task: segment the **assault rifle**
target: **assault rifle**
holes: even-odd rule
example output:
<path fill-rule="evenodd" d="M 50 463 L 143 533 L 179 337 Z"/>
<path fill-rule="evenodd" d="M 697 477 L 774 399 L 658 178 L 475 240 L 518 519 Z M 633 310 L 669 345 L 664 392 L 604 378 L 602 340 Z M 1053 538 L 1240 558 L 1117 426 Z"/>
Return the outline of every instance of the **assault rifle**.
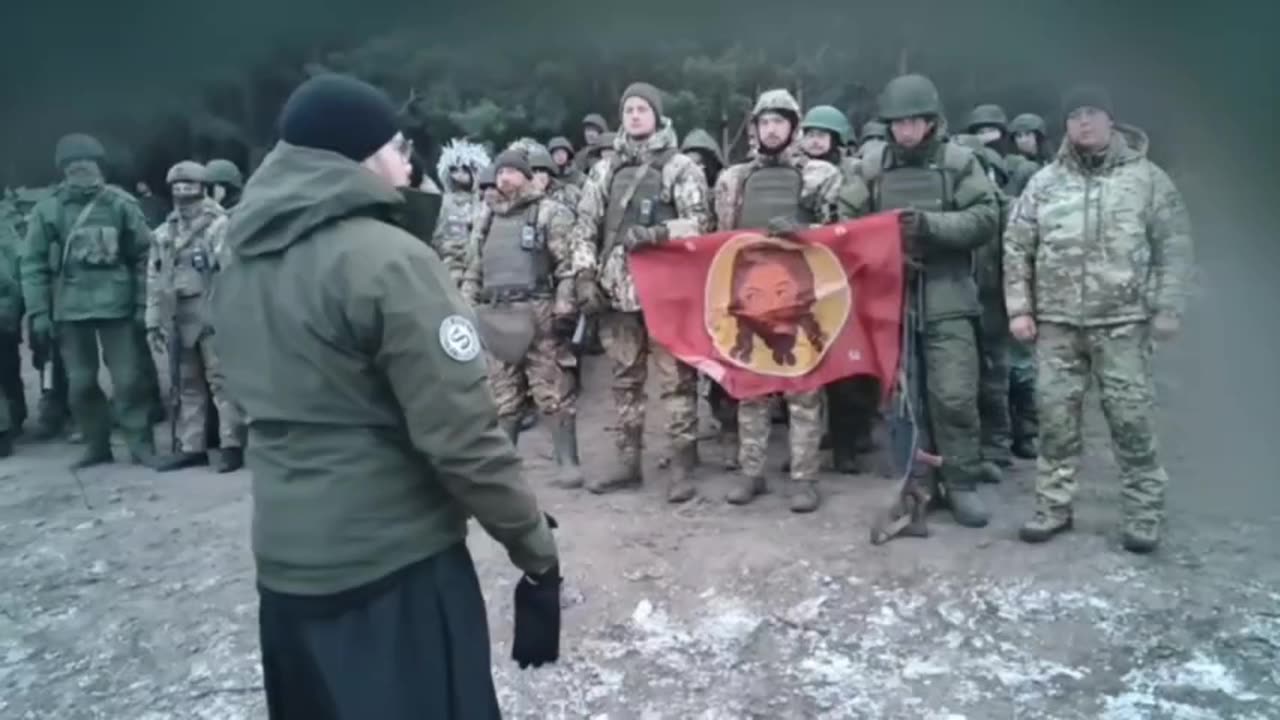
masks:
<path fill-rule="evenodd" d="M 169 424 L 171 452 L 176 455 L 180 451 L 177 426 L 181 409 L 181 366 L 182 340 L 176 313 L 171 325 L 167 345 L 167 362 L 170 380 L 169 397 Z"/>
<path fill-rule="evenodd" d="M 920 342 L 924 327 L 924 272 L 908 263 L 907 296 L 903 305 L 901 357 L 888 425 L 890 446 L 890 458 L 894 472 L 902 481 L 895 501 L 889 509 L 874 521 L 870 538 L 873 545 L 880 545 L 895 537 L 928 537 L 926 516 L 936 495 L 936 487 L 929 471 L 942 466 L 942 457 L 932 453 L 931 425 L 928 411 L 926 365 Z"/>

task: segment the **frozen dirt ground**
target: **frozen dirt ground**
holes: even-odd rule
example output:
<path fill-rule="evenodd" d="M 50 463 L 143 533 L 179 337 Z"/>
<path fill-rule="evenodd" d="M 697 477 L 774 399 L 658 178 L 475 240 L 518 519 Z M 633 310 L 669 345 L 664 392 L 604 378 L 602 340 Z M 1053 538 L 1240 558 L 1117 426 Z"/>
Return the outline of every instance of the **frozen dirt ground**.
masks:
<path fill-rule="evenodd" d="M 550 670 L 520 672 L 509 660 L 511 594 L 517 574 L 498 547 L 477 531 L 471 540 L 489 605 L 495 676 L 504 713 L 511 718 L 688 719 L 770 718 L 1073 719 L 1261 720 L 1280 717 L 1280 512 L 1273 477 L 1209 478 L 1190 456 L 1176 388 L 1165 387 L 1165 460 L 1174 479 L 1167 541 L 1153 557 L 1124 553 L 1118 545 L 1118 497 L 1099 417 L 1094 413 L 1075 531 L 1039 548 L 1018 543 L 1015 530 L 1030 508 L 1031 465 L 1020 464 L 1002 486 L 984 489 L 996 513 L 987 530 L 962 530 L 935 513 L 931 540 L 901 539 L 876 549 L 866 541 L 870 519 L 891 498 L 892 482 L 872 476 L 823 476 L 824 507 L 814 516 L 792 516 L 777 490 L 746 509 L 727 507 L 715 444 L 703 445 L 702 498 L 681 508 L 663 503 L 656 461 L 660 418 L 651 414 L 650 484 L 641 492 L 601 498 L 547 487 L 549 447 L 541 427 L 524 437 L 521 448 L 543 504 L 558 517 L 567 583 L 563 661 Z M 121 464 L 83 472 L 78 481 L 63 469 L 76 447 L 23 444 L 0 470 L 0 719 L 72 719 L 265 718 L 257 661 L 256 604 L 248 545 L 249 477 L 190 471 L 163 476 Z M 593 361 L 581 426 L 587 471 L 602 467 L 610 447 L 606 368 Z M 782 432 L 775 430 L 773 467 L 780 463 Z"/>

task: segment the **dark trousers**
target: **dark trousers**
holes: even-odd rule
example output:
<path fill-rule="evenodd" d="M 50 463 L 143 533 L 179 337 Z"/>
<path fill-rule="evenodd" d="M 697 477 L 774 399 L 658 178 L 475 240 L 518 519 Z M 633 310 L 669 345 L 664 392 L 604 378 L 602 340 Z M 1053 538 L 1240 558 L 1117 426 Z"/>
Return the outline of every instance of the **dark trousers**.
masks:
<path fill-rule="evenodd" d="M 21 340 L 19 332 L 0 332 L 0 390 L 8 404 L 8 412 L 11 424 L 15 428 L 20 427 L 26 420 L 28 412 L 21 372 L 20 346 Z"/>
<path fill-rule="evenodd" d="M 262 664 L 269 719 L 275 720 L 491 720 L 501 718 L 491 675 L 489 638 L 484 602 L 470 555 L 464 542 L 370 584 L 329 596 L 284 595 L 259 587 Z"/>

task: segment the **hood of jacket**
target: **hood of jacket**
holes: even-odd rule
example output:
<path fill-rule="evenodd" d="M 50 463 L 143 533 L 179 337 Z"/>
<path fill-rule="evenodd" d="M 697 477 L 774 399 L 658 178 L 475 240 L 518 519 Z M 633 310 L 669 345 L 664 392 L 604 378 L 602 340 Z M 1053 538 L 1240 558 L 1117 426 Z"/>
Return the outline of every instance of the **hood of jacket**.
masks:
<path fill-rule="evenodd" d="M 389 184 L 362 166 L 334 152 L 300 147 L 281 142 L 272 149 L 246 186 L 236 212 L 231 213 L 226 240 L 229 248 L 239 259 L 278 253 L 304 238 L 316 227 L 340 218 L 365 213 L 388 217 L 404 202 L 400 193 Z"/>
<path fill-rule="evenodd" d="M 1146 133 L 1138 127 L 1126 124 L 1116 123 L 1113 128 L 1111 140 L 1103 153 L 1103 161 L 1087 171 L 1080 154 L 1070 142 L 1069 138 L 1064 138 L 1058 152 L 1058 160 L 1080 172 L 1104 172 L 1120 165 L 1138 161 L 1146 157 L 1149 147 L 1149 139 Z"/>

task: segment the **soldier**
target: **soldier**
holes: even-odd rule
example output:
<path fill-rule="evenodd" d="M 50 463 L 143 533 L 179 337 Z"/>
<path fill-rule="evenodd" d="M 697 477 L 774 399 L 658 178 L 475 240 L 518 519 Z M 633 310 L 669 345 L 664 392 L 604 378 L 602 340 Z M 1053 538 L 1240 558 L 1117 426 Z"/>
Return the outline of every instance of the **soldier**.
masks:
<path fill-rule="evenodd" d="M 768 228 L 775 232 L 787 232 L 798 227 L 835 222 L 837 215 L 837 202 L 842 180 L 840 170 L 831 163 L 806 156 L 795 144 L 801 123 L 799 105 L 787 90 L 778 89 L 761 93 L 751 115 L 759 142 L 756 158 L 731 167 L 720 176 L 715 189 L 715 207 L 718 231 L 742 228 Z M 822 390 L 785 395 L 790 425 L 790 508 L 795 513 L 815 511 L 820 503 L 815 480 L 820 467 L 819 450 L 822 432 Z M 771 425 L 769 396 L 740 401 L 738 411 L 741 472 L 727 498 L 731 504 L 746 504 L 766 490 L 764 467 Z"/>
<path fill-rule="evenodd" d="M 566 182 L 559 177 L 559 168 L 549 153 L 543 147 L 532 147 L 528 152 L 528 161 L 533 173 L 533 181 L 540 191 L 550 199 L 560 203 L 572 212 L 576 211 L 577 204 L 581 194 L 581 190 L 579 186 Z"/>
<path fill-rule="evenodd" d="M 872 432 L 881 393 L 879 385 L 873 377 L 857 377 L 839 381 L 828 387 L 827 396 L 828 443 L 832 447 L 834 468 L 840 473 L 855 474 L 865 470 L 861 457 L 873 449 Z M 809 158 L 824 160 L 838 167 L 846 180 L 857 176 L 856 160 L 843 152 L 845 139 L 852 136 L 852 127 L 846 116 L 835 107 L 827 105 L 811 108 L 800 125 L 803 131 L 802 146 Z"/>
<path fill-rule="evenodd" d="M 62 137 L 55 150 L 55 163 L 66 178 L 53 195 L 34 207 L 20 264 L 25 305 L 32 319 L 33 341 L 44 342 L 56 336 L 67 368 L 71 409 L 89 447 L 73 469 L 111 462 L 109 407 L 98 383 L 99 358 L 104 356 L 110 373 L 120 421 L 133 462 L 148 465 L 154 456 L 154 441 L 149 420 L 144 364 L 151 361 L 142 353 L 137 339 L 145 308 L 146 261 L 152 237 L 140 207 L 132 196 L 117 187 L 106 185 L 99 164 L 106 152 L 97 140 L 81 133 Z"/>
<path fill-rule="evenodd" d="M 955 135 L 953 140 L 972 151 L 995 188 L 1000 205 L 1000 223 L 996 233 L 974 253 L 974 270 L 982 312 L 979 325 L 980 369 L 978 404 L 981 432 L 982 481 L 996 484 L 1003 480 L 1003 469 L 1012 466 L 1010 446 L 1010 423 L 1008 407 L 1009 381 L 1009 337 L 1002 278 L 1002 240 L 1009 204 L 1007 196 L 999 189 L 1006 185 L 1008 177 L 1003 159 L 994 147 L 977 135 Z"/>
<path fill-rule="evenodd" d="M 465 267 L 468 241 L 471 233 L 473 220 L 479 210 L 480 198 L 476 181 L 476 174 L 489 163 L 488 154 L 482 146 L 463 139 L 455 139 L 443 148 L 437 166 L 437 175 L 444 190 L 437 226 L 431 244 L 449 269 L 455 283 L 460 283 Z"/>
<path fill-rule="evenodd" d="M 559 363 L 578 324 L 569 238 L 574 215 L 565 205 L 546 196 L 537 181 L 525 153 L 511 147 L 494 159 L 499 195 L 494 203 L 486 203 L 474 227 L 461 294 L 476 308 L 491 349 L 490 380 L 501 426 L 515 444 L 521 431 L 521 414 L 529 397 L 552 426 L 554 454 L 559 473 L 553 484 L 563 488 L 578 488 L 584 484 L 579 462 L 576 427 L 576 386 Z"/>
<path fill-rule="evenodd" d="M 888 137 L 888 127 L 883 123 L 873 119 L 863 124 L 859 137 L 860 145 L 864 145 L 869 141 L 887 141 Z"/>
<path fill-rule="evenodd" d="M 1035 459 L 1037 455 L 1038 416 L 1036 407 L 1035 378 L 1035 361 L 1032 344 L 1014 341 L 1009 346 L 1010 369 L 1009 392 L 1009 411 L 1012 440 L 1011 451 L 1014 456 L 1024 459 Z M 1025 113 L 1017 116 L 1009 123 L 1017 154 L 1029 162 L 1020 164 L 1020 170 L 1009 180 L 1009 193 L 1015 197 L 1019 196 L 1034 173 L 1052 159 L 1052 153 L 1045 131 L 1045 122 L 1039 115 Z"/>
<path fill-rule="evenodd" d="M 155 195 L 146 181 L 140 179 L 135 186 L 135 196 L 139 202 L 149 227 L 155 227 L 164 221 L 167 213 L 163 200 Z"/>
<path fill-rule="evenodd" d="M 437 255 L 414 236 L 387 221 L 399 211 L 410 175 L 408 141 L 397 130 L 397 108 L 385 94 L 353 78 L 320 74 L 293 92 L 278 122 L 282 138 L 251 178 L 226 234 L 234 259 L 218 274 L 213 299 L 216 343 L 232 391 L 250 416 L 249 467 L 253 475 L 254 534 L 263 679 L 268 717 L 401 720 L 428 717 L 498 718 L 484 601 L 466 541 L 469 516 L 500 542 L 525 575 L 517 582 L 512 657 L 523 667 L 557 660 L 561 576 L 551 527 L 521 475 L 520 459 L 498 425 L 474 318 Z"/>
<path fill-rule="evenodd" d="M 582 125 L 582 129 L 584 144 L 584 148 L 588 148 L 600 145 L 602 145 L 601 136 L 605 133 L 609 132 L 609 127 L 602 115 L 595 113 L 590 113 L 583 118 Z"/>
<path fill-rule="evenodd" d="M 608 159 L 612 161 L 617 155 L 616 145 L 618 137 L 618 134 L 614 132 L 604 132 L 599 137 L 600 144 L 598 147 L 598 152 L 590 167 L 592 167 L 601 160 Z"/>
<path fill-rule="evenodd" d="M 215 159 L 209 161 L 205 167 L 205 174 L 210 197 L 224 209 L 229 211 L 238 204 L 244 183 L 243 176 L 240 170 L 232 161 L 225 159 Z"/>
<path fill-rule="evenodd" d="M 563 137 L 555 137 L 549 142 L 547 147 L 557 168 L 557 175 L 565 182 L 576 186 L 580 188 L 586 179 L 586 174 L 576 167 L 574 160 L 576 155 L 572 145 L 568 139 Z"/>
<path fill-rule="evenodd" d="M 624 134 L 618 139 L 618 155 L 595 166 L 583 190 L 573 236 L 577 296 L 586 311 L 601 312 L 600 328 L 603 344 L 613 367 L 613 394 L 617 414 L 617 462 L 610 471 L 587 485 L 592 492 L 601 493 L 641 485 L 644 418 L 644 388 L 651 354 L 658 376 L 659 393 L 668 415 L 667 432 L 672 448 L 671 473 L 667 490 L 668 502 L 684 502 L 696 495 L 691 476 L 696 462 L 696 373 L 648 337 L 626 256 L 677 237 L 701 235 L 712 227 L 705 176 L 695 163 L 679 153 L 671 121 L 663 116 L 661 91 L 645 82 L 629 86 L 621 98 Z"/>
<path fill-rule="evenodd" d="M 10 224 L 7 218 L 0 217 L 0 340 L 4 345 L 4 377 L 0 378 L 0 458 L 11 456 L 13 440 L 20 434 L 26 411 L 18 352 L 21 336 L 21 321 L 23 314 L 23 302 L 19 268 L 20 240 L 16 231 Z"/>
<path fill-rule="evenodd" d="M 1000 186 L 1009 197 L 1016 197 L 1041 163 L 1029 163 L 1016 149 L 1015 144 L 1010 135 L 1010 129 L 1004 109 L 998 105 L 986 104 L 975 107 L 970 113 L 968 131 L 978 137 L 984 145 L 995 150 L 1003 160 L 1006 182 Z"/>
<path fill-rule="evenodd" d="M 1034 176 L 1014 206 L 1005 240 L 1005 283 L 1011 332 L 1023 342 L 1036 341 L 1040 432 L 1036 512 L 1019 533 L 1025 542 L 1042 542 L 1073 526 L 1072 506 L 1082 446 L 1082 400 L 1091 378 L 1097 382 L 1122 485 L 1124 518 L 1123 547 L 1134 553 L 1154 551 L 1160 539 L 1168 477 L 1158 460 L 1151 365 L 1152 341 L 1164 341 L 1178 331 L 1192 268 L 1192 236 L 1187 212 L 1180 194 L 1164 171 L 1146 158 L 1147 137 L 1140 129 L 1114 123 L 1110 96 L 1098 87 L 1079 87 L 1064 97 L 1067 138 L 1054 161 Z"/>
<path fill-rule="evenodd" d="M 981 311 L 971 262 L 973 251 L 991 240 L 999 224 L 999 203 L 995 189 L 972 152 L 946 140 L 947 126 L 937 88 L 923 75 L 904 75 L 889 81 L 880 98 L 880 118 L 889 125 L 890 142 L 864 144 L 858 168 L 870 192 L 857 187 L 841 195 L 845 214 L 900 209 L 904 246 L 914 270 L 908 273 L 911 302 L 923 304 L 923 350 L 927 388 L 925 408 L 936 452 L 942 456 L 940 491 L 944 492 L 956 522 L 967 527 L 984 527 L 990 519 L 976 488 L 981 474 L 977 393 L 979 377 L 976 325 Z"/>
<path fill-rule="evenodd" d="M 228 400 L 221 368 L 212 346 L 213 332 L 207 312 L 214 274 L 219 271 L 227 222 L 226 212 L 211 198 L 205 197 L 206 169 L 191 160 L 175 164 L 166 175 L 175 207 L 164 224 L 155 230 L 149 257 L 147 282 L 146 333 L 156 365 L 167 364 L 177 375 L 169 378 L 180 400 L 177 417 L 171 419 L 177 428 L 172 456 L 158 459 L 154 467 L 160 473 L 209 464 L 206 440 L 206 418 L 211 400 L 217 411 L 219 450 L 214 469 L 220 473 L 232 472 L 243 466 L 238 409 Z"/>
<path fill-rule="evenodd" d="M 496 185 L 496 171 L 492 164 L 486 164 L 477 174 L 477 185 L 482 203 L 477 203 L 476 208 L 476 215 L 482 214 L 483 210 L 482 204 L 490 204 L 498 199 L 498 193 Z"/>

